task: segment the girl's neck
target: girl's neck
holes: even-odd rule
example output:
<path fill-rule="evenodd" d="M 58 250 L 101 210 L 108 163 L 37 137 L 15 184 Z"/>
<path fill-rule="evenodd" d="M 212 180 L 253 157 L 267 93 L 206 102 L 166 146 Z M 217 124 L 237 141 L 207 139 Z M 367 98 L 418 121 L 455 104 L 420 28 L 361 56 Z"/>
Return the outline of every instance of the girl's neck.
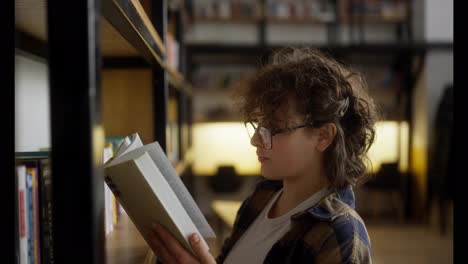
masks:
<path fill-rule="evenodd" d="M 283 189 L 282 193 L 273 206 L 269 213 L 270 217 L 277 217 L 282 215 L 286 213 L 322 189 L 328 187 L 327 177 L 322 173 L 320 172 L 314 175 L 305 175 L 301 177 L 296 177 L 289 179 L 283 179 Z"/>

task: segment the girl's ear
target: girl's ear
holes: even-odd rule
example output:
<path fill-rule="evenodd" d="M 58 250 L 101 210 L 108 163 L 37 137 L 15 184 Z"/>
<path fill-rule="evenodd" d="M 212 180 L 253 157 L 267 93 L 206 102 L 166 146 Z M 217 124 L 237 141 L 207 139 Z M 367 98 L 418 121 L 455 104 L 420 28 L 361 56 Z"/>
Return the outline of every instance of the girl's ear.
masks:
<path fill-rule="evenodd" d="M 334 137 L 336 136 L 337 130 L 336 125 L 333 123 L 326 123 L 319 128 L 319 136 L 318 141 L 317 148 L 320 152 L 324 152 L 327 148 L 333 141 Z"/>

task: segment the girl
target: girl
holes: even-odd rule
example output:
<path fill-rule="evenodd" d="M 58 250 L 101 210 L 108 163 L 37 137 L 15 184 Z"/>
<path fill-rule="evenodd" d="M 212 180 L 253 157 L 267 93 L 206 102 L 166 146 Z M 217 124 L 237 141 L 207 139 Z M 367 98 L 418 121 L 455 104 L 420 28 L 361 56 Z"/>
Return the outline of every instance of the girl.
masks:
<path fill-rule="evenodd" d="M 376 115 L 375 105 L 366 92 L 365 82 L 359 75 L 317 50 L 306 48 L 284 48 L 273 54 L 271 62 L 250 79 L 241 94 L 242 108 L 251 137 L 251 144 L 256 147 L 262 176 L 266 179 L 258 183 L 254 191 L 242 204 L 238 212 L 231 236 L 225 241 L 220 254 L 216 259 L 205 248 L 201 247 L 196 236 L 189 237 L 197 256 L 190 255 L 164 228 L 155 225 L 152 231 L 153 239 L 151 246 L 158 258 L 164 263 L 371 263 L 371 246 L 364 222 L 354 209 L 354 196 L 352 188 L 366 179 L 366 154 L 374 139 Z"/>

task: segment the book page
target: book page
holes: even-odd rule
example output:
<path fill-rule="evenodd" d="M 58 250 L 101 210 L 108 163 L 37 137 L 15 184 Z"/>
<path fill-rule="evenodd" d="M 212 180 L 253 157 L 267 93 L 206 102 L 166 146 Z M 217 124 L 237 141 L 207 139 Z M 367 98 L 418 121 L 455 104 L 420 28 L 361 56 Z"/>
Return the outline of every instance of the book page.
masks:
<path fill-rule="evenodd" d="M 115 157 L 119 157 L 125 154 L 138 148 L 143 146 L 143 144 L 137 132 L 131 135 L 133 139 L 131 142 L 127 135 L 121 144 L 116 152 Z"/>
<path fill-rule="evenodd" d="M 151 157 L 161 172 L 164 177 L 175 193 L 181 203 L 202 235 L 207 238 L 215 238 L 216 236 L 203 214 L 200 210 L 198 206 L 178 175 L 176 171 L 169 160 L 166 155 L 161 148 L 158 142 L 154 142 L 150 148 L 148 152 Z"/>

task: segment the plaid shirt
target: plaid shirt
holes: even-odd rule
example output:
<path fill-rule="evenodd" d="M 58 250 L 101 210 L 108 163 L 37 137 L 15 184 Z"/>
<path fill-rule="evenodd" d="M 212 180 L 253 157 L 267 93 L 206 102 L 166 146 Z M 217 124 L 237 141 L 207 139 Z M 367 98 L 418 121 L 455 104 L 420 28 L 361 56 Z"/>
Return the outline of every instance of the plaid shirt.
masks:
<path fill-rule="evenodd" d="M 315 205 L 291 217 L 291 228 L 280 240 L 276 242 L 267 254 L 263 263 L 372 263 L 370 241 L 364 222 L 354 209 L 354 195 L 351 185 L 341 189 L 337 189 Z M 257 184 L 255 190 L 242 204 L 237 214 L 231 236 L 225 240 L 221 250 L 221 254 L 216 258 L 217 263 L 222 263 L 233 246 L 253 222 L 274 195 L 283 186 L 281 181 L 264 180 Z"/>

